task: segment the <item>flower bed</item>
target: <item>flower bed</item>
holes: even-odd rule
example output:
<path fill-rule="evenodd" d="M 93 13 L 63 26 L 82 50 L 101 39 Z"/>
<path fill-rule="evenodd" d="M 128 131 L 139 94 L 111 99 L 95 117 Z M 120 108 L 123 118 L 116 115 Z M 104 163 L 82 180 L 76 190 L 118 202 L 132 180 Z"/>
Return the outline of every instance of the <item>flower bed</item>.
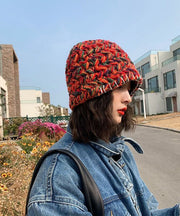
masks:
<path fill-rule="evenodd" d="M 21 125 L 19 129 L 19 134 L 21 137 L 21 139 L 17 141 L 7 141 L 3 143 L 0 143 L 0 216 L 24 216 L 26 198 L 33 171 L 38 160 L 54 143 L 64 135 L 65 131 L 61 128 L 51 123 L 36 122 L 32 124 L 28 122 L 29 123 L 22 123 L 25 125 Z"/>
<path fill-rule="evenodd" d="M 59 140 L 63 135 L 66 131 L 57 124 L 52 123 L 48 122 L 41 122 L 41 120 L 37 120 L 33 122 L 30 122 L 28 121 L 21 124 L 18 130 L 19 136 L 20 137 L 25 134 L 33 134 L 37 138 L 45 140 L 50 140 L 55 142 Z"/>

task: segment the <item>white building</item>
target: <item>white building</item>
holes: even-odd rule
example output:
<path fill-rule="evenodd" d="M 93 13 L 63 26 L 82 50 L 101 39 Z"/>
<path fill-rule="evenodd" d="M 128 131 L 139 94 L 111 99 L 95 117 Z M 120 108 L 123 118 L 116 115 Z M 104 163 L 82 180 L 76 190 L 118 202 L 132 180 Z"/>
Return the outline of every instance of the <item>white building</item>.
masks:
<path fill-rule="evenodd" d="M 25 116 L 32 117 L 37 117 L 41 115 L 40 110 L 40 108 L 44 105 L 43 100 L 43 91 L 38 88 L 33 88 L 27 87 L 29 88 L 21 88 L 20 91 L 20 97 L 21 113 L 21 117 L 27 117 Z"/>
<path fill-rule="evenodd" d="M 0 137 L 3 137 L 3 118 L 8 118 L 9 116 L 8 109 L 9 111 L 8 106 L 8 94 L 7 85 L 6 81 L 1 77 L 3 76 L 0 76 Z"/>
<path fill-rule="evenodd" d="M 8 95 L 7 84 L 5 80 L 0 76 L 0 116 L 3 118 L 7 118 L 9 117 L 8 106 Z"/>
<path fill-rule="evenodd" d="M 145 92 L 145 97 L 146 113 L 149 115 L 162 113 L 175 112 L 180 112 L 180 36 L 179 36 L 172 40 L 172 44 L 170 46 L 170 51 L 150 51 L 145 54 L 135 61 L 135 65 L 138 70 L 143 77 L 143 83 L 142 87 Z M 143 114 L 143 104 L 142 93 L 138 90 L 134 98 L 135 100 L 135 114 Z"/>

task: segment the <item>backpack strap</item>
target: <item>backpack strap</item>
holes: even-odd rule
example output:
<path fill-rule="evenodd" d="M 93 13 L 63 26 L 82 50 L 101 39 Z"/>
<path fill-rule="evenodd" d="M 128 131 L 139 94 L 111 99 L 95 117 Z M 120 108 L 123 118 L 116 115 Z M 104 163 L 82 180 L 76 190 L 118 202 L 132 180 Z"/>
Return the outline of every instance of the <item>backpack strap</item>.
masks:
<path fill-rule="evenodd" d="M 69 151 L 64 149 L 56 149 L 47 152 L 41 157 L 36 166 L 31 180 L 30 186 L 27 197 L 26 204 L 26 216 L 27 214 L 27 209 L 30 193 L 31 189 L 36 177 L 42 163 L 46 157 L 53 154 L 62 153 L 67 155 L 74 160 L 79 170 L 81 179 L 82 181 L 82 186 L 85 198 L 86 205 L 88 209 L 88 211 L 92 213 L 93 216 L 104 216 L 104 206 L 103 201 L 98 188 L 94 180 L 89 172 L 82 162 L 76 155 Z"/>

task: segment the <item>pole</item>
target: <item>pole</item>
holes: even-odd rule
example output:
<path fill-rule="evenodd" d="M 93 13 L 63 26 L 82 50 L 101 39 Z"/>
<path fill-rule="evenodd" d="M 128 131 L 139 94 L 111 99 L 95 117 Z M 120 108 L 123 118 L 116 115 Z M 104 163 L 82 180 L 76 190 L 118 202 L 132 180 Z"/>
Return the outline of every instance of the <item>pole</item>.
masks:
<path fill-rule="evenodd" d="M 145 101 L 145 97 L 144 90 L 140 88 L 137 89 L 140 90 L 142 92 L 143 102 L 144 116 L 145 120 L 146 118 L 146 112 Z"/>

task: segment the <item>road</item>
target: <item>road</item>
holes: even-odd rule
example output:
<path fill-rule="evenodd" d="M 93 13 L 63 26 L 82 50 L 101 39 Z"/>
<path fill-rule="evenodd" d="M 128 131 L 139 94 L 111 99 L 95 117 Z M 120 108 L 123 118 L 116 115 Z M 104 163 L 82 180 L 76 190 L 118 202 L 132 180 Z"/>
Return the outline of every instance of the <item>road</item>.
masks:
<path fill-rule="evenodd" d="M 159 208 L 165 208 L 174 206 L 176 203 L 180 203 L 180 133 L 178 133 L 166 130 L 148 127 L 141 126 L 137 126 L 134 132 L 130 132 L 122 134 L 137 141 L 143 149 L 144 153 L 143 155 L 138 154 L 133 148 L 131 148 L 139 169 L 142 178 L 150 190 L 155 196 L 159 203 Z"/>

